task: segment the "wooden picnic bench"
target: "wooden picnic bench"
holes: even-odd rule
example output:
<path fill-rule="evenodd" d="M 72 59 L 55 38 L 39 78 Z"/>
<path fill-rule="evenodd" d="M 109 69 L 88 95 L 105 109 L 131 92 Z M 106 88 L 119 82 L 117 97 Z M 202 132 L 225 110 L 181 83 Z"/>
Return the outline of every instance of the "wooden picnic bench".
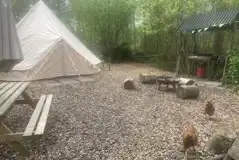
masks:
<path fill-rule="evenodd" d="M 176 86 L 179 82 L 179 79 L 177 78 L 166 76 L 158 76 L 156 79 L 156 83 L 158 86 L 158 90 L 161 90 L 161 86 L 162 84 L 166 85 L 166 88 L 168 91 L 170 84 L 175 92 L 176 90 Z"/>
<path fill-rule="evenodd" d="M 43 135 L 47 120 L 47 119 L 51 104 L 53 95 L 43 95 L 38 99 L 31 99 L 30 97 L 26 91 L 27 85 L 28 87 L 29 82 L 4 82 L 0 84 L 0 142 L 7 142 L 11 144 L 15 149 L 23 154 L 23 155 L 27 156 L 31 155 L 30 154 L 29 150 L 21 143 L 25 140 L 36 138 L 37 138 Z M 3 122 L 3 121 L 7 114 L 11 111 L 14 106 L 14 104 L 27 104 L 31 106 L 34 110 L 32 115 L 24 132 L 17 133 L 13 133 Z M 21 95 L 23 99 L 19 99 L 17 98 Z"/>

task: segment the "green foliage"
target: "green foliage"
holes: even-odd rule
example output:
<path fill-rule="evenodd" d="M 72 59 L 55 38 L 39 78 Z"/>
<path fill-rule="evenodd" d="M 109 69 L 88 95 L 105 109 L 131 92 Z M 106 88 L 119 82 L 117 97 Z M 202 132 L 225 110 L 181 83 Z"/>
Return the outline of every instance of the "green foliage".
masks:
<path fill-rule="evenodd" d="M 69 9 L 70 9 L 68 5 L 67 0 L 43 0 L 55 13 L 60 19 L 66 22 L 67 22 L 68 16 Z M 40 0 L 12 0 L 13 12 L 15 16 L 15 19 L 18 21 L 28 12 L 31 7 L 39 1 Z"/>
<path fill-rule="evenodd" d="M 12 0 L 13 12 L 17 21 L 18 21 L 26 14 L 29 9 L 31 5 L 35 4 L 38 1 L 36 0 Z"/>
<path fill-rule="evenodd" d="M 230 76 L 231 83 L 235 85 L 238 85 L 239 83 L 239 51 L 238 49 L 234 49 L 236 50 L 232 51 L 232 54 L 231 52 L 229 57 L 228 72 L 228 79 Z"/>
<path fill-rule="evenodd" d="M 131 50 L 134 50 L 135 54 L 133 58 L 142 62 L 153 64 L 159 67 L 168 68 L 172 71 L 176 65 L 177 53 L 180 49 L 179 42 L 179 34 L 175 29 L 180 20 L 194 14 L 206 12 L 239 7 L 239 0 L 174 0 L 170 1 L 162 0 L 43 0 L 69 28 L 70 27 L 75 33 L 86 45 L 88 47 L 95 52 L 99 52 L 103 54 L 103 58 L 111 57 L 112 61 L 132 60 Z M 198 46 L 201 52 L 213 52 L 217 53 L 226 51 L 228 46 L 227 42 L 230 41 L 226 32 L 221 35 L 207 32 L 208 33 L 198 34 Z M 35 4 L 37 0 L 12 0 L 13 2 L 14 14 L 18 20 L 28 11 L 31 5 Z M 188 55 L 192 50 L 192 43 L 191 34 L 186 35 L 185 53 L 186 51 Z M 238 44 L 239 40 L 239 34 L 237 33 L 235 44 Z M 127 44 L 127 47 L 122 47 L 121 44 Z M 220 44 L 219 42 L 224 42 L 224 44 Z M 221 48 L 217 46 L 224 46 Z"/>
<path fill-rule="evenodd" d="M 105 55 L 111 55 L 112 49 L 119 47 L 120 44 L 130 42 L 130 38 L 129 34 L 131 30 L 130 24 L 132 23 L 132 17 L 134 14 L 135 7 L 133 1 L 125 0 L 71 0 L 72 6 L 72 13 L 76 19 L 77 23 L 77 31 L 82 38 L 83 36 L 85 40 L 88 44 L 95 45 Z M 111 57 L 116 57 L 115 55 Z"/>

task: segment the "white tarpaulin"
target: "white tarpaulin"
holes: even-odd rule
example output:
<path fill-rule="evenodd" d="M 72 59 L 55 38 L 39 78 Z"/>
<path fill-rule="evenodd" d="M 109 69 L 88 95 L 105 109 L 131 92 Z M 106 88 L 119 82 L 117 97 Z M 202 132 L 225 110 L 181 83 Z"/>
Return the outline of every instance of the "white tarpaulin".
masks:
<path fill-rule="evenodd" d="M 78 39 L 67 28 L 54 14 L 44 3 L 42 0 L 40 0 L 25 16 L 17 25 L 17 29 L 24 56 L 24 60 L 20 63 L 16 65 L 11 73 L 5 73 L 0 75 L 0 79 L 5 80 L 18 80 L 20 81 L 25 80 L 29 80 L 46 79 L 60 76 L 79 75 L 87 75 L 96 73 L 101 70 L 96 66 L 101 63 L 100 59 L 99 59 Z"/>

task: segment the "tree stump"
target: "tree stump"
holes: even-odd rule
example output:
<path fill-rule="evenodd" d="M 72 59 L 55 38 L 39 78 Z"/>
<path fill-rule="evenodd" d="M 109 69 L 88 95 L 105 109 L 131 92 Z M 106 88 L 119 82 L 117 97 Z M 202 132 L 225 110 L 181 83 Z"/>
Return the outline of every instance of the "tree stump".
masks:
<path fill-rule="evenodd" d="M 128 78 L 124 80 L 124 89 L 131 90 L 136 89 L 136 87 L 133 79 L 129 78 Z"/>
<path fill-rule="evenodd" d="M 152 75 L 148 74 L 149 75 L 145 74 L 140 74 L 139 77 L 139 81 L 143 84 L 156 84 L 156 80 L 157 76 L 156 75 Z"/>
<path fill-rule="evenodd" d="M 191 79 L 185 78 L 179 78 L 179 84 L 178 82 L 179 86 L 184 85 L 191 85 L 195 84 L 195 81 Z"/>
<path fill-rule="evenodd" d="M 197 98 L 199 94 L 199 90 L 197 86 L 193 85 L 182 85 L 178 87 L 176 91 L 177 96 L 183 99 L 193 99 Z"/>

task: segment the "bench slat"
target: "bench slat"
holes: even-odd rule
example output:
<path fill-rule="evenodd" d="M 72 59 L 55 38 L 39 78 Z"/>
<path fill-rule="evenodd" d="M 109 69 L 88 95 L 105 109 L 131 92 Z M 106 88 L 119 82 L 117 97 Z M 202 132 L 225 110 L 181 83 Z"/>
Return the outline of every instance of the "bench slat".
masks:
<path fill-rule="evenodd" d="M 39 102 L 38 102 L 36 107 L 32 115 L 26 128 L 24 132 L 23 136 L 29 136 L 33 135 L 34 130 L 38 121 L 43 107 L 45 102 L 46 96 L 44 95 L 43 94 L 40 98 Z"/>
<path fill-rule="evenodd" d="M 51 94 L 52 95 L 48 95 L 46 99 L 46 102 L 43 109 L 41 116 L 36 129 L 35 134 L 36 135 L 42 135 L 44 132 L 45 127 L 48 116 L 48 115 L 51 105 L 53 95 Z"/>
<path fill-rule="evenodd" d="M 4 82 L 0 84 L 0 89 L 1 89 L 7 85 L 9 83 Z"/>
<path fill-rule="evenodd" d="M 29 83 L 27 82 L 25 83 L 18 83 L 14 85 L 15 86 L 10 89 L 12 90 L 9 90 L 2 96 L 0 100 L 0 104 L 5 103 L 1 106 L 0 107 L 0 119 L 10 110 L 14 103 L 14 102 L 17 98 L 28 85 Z"/>
<path fill-rule="evenodd" d="M 1 96 L 2 95 L 14 85 L 14 83 L 10 83 L 6 85 L 0 90 L 0 98 Z"/>

